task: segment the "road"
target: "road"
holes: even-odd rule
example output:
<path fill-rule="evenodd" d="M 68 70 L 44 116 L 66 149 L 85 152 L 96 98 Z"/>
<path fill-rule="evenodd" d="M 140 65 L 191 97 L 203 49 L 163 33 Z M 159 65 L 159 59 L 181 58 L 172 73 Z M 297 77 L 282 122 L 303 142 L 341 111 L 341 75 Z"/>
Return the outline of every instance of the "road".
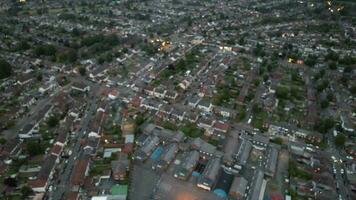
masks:
<path fill-rule="evenodd" d="M 341 195 L 342 199 L 345 200 L 351 200 L 349 195 L 351 191 L 349 185 L 345 185 L 345 177 L 341 172 L 342 168 L 344 171 L 344 173 L 346 173 L 344 164 L 342 163 L 344 162 L 334 162 L 333 166 L 335 167 L 336 171 L 335 178 L 336 186 L 338 189 L 338 194 Z M 329 147 L 326 151 L 331 155 L 329 156 L 333 156 L 339 161 L 340 159 L 344 160 L 345 158 L 345 156 L 341 155 L 340 151 L 339 150 L 334 143 L 334 141 L 333 130 L 332 130 L 328 132 L 327 136 L 326 136 L 328 141 Z"/>
<path fill-rule="evenodd" d="M 84 116 L 81 122 L 81 130 L 77 133 L 76 137 L 76 141 L 73 147 L 72 149 L 71 147 L 72 152 L 65 167 L 60 171 L 58 178 L 59 183 L 54 185 L 55 190 L 52 193 L 50 199 L 57 200 L 63 199 L 64 194 L 69 191 L 70 191 L 70 179 L 72 171 L 74 167 L 75 161 L 79 158 L 83 156 L 83 149 L 81 148 L 80 139 L 84 137 L 85 137 L 86 131 L 87 128 L 92 117 L 95 112 L 97 107 L 96 102 L 96 96 L 93 96 L 93 98 L 91 98 Z"/>

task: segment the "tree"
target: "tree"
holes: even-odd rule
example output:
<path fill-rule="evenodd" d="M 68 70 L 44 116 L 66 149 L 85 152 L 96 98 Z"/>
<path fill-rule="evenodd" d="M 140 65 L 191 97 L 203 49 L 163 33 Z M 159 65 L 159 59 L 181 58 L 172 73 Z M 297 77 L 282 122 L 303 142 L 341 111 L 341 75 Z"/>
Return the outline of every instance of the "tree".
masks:
<path fill-rule="evenodd" d="M 0 144 L 3 145 L 6 143 L 6 139 L 1 137 L 0 140 Z"/>
<path fill-rule="evenodd" d="M 331 62 L 330 64 L 329 62 L 329 69 L 332 70 L 336 70 L 337 68 L 337 66 L 335 62 Z"/>
<path fill-rule="evenodd" d="M 86 68 L 81 66 L 81 67 L 78 68 L 79 73 L 82 77 L 83 76 L 86 74 Z"/>
<path fill-rule="evenodd" d="M 278 86 L 276 89 L 276 94 L 277 98 L 282 99 L 288 99 L 289 95 L 289 91 L 287 87 L 282 86 Z"/>
<path fill-rule="evenodd" d="M 17 187 L 17 183 L 18 184 L 16 179 L 14 178 L 9 177 L 4 180 L 4 184 L 10 187 Z"/>
<path fill-rule="evenodd" d="M 273 139 L 270 141 L 276 144 L 281 144 L 279 145 L 283 144 L 283 139 L 279 137 L 277 137 Z"/>
<path fill-rule="evenodd" d="M 48 126 L 53 128 L 54 127 L 58 125 L 59 121 L 59 119 L 55 116 L 50 116 L 47 122 L 47 124 Z"/>
<path fill-rule="evenodd" d="M 327 119 L 322 119 L 315 125 L 314 129 L 317 131 L 321 133 L 325 133 L 333 127 L 334 127 L 335 123 L 335 121 L 331 118 L 325 118 Z"/>
<path fill-rule="evenodd" d="M 16 45 L 15 50 L 18 51 L 27 50 L 31 48 L 31 47 L 26 41 L 22 41 L 20 42 Z"/>
<path fill-rule="evenodd" d="M 12 66 L 6 61 L 2 59 L 0 59 L 0 79 L 3 79 L 9 77 L 12 73 Z"/>
<path fill-rule="evenodd" d="M 40 55 L 50 56 L 54 56 L 56 54 L 57 50 L 55 46 L 48 44 L 44 44 L 46 45 L 40 45 L 36 47 L 34 51 L 36 56 L 42 56 Z"/>
<path fill-rule="evenodd" d="M 30 195 L 33 194 L 33 190 L 29 187 L 27 186 L 23 186 L 21 189 L 22 198 L 25 199 Z"/>
<path fill-rule="evenodd" d="M 312 55 L 308 56 L 309 57 L 305 60 L 305 64 L 310 67 L 313 67 L 317 62 L 317 57 L 315 55 Z"/>
<path fill-rule="evenodd" d="M 56 54 L 56 58 L 57 62 L 65 62 L 74 63 L 77 59 L 77 53 L 74 49 L 70 49 L 62 52 L 57 52 Z"/>
<path fill-rule="evenodd" d="M 334 141 L 336 146 L 341 147 L 343 147 L 346 141 L 346 136 L 343 134 L 339 133 L 335 138 Z"/>
<path fill-rule="evenodd" d="M 321 101 L 321 108 L 324 109 L 328 107 L 329 106 L 329 102 L 328 99 L 325 99 Z"/>
<path fill-rule="evenodd" d="M 339 54 L 338 54 L 335 52 L 331 50 L 330 49 L 328 53 L 325 57 L 325 61 L 326 60 L 338 61 L 339 59 Z"/>
<path fill-rule="evenodd" d="M 353 95 L 356 95 L 356 85 L 352 85 L 354 86 L 351 86 L 350 91 Z"/>
<path fill-rule="evenodd" d="M 27 143 L 26 147 L 27 151 L 30 156 L 34 156 L 43 154 L 45 152 L 45 148 L 38 142 L 35 141 L 31 141 Z"/>
<path fill-rule="evenodd" d="M 36 78 L 40 83 L 43 79 L 42 73 L 38 73 L 36 77 Z"/>
<path fill-rule="evenodd" d="M 353 68 L 352 66 L 346 66 L 344 69 L 344 73 L 348 73 L 352 72 Z"/>

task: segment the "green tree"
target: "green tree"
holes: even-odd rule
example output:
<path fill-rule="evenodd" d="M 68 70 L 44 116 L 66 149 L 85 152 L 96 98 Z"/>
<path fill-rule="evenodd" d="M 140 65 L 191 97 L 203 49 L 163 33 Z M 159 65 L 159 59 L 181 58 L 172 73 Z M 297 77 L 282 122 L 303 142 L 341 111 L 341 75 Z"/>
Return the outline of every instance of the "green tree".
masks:
<path fill-rule="evenodd" d="M 339 133 L 335 138 L 334 141 L 336 146 L 341 147 L 343 147 L 346 141 L 346 136 L 343 134 Z"/>
<path fill-rule="evenodd" d="M 81 67 L 78 68 L 79 73 L 82 77 L 83 76 L 86 74 L 86 68 L 81 66 Z"/>
<path fill-rule="evenodd" d="M 309 66 L 309 67 L 313 67 L 317 62 L 317 57 L 315 55 L 312 55 L 308 56 L 309 57 L 305 60 L 305 64 Z"/>
<path fill-rule="evenodd" d="M 2 59 L 0 59 L 0 79 L 3 79 L 9 77 L 12 73 L 12 66 L 6 61 Z"/>
<path fill-rule="evenodd" d="M 27 151 L 30 156 L 34 156 L 44 154 L 45 150 L 45 147 L 44 149 L 43 145 L 36 141 L 31 141 L 27 143 L 26 147 Z"/>
<path fill-rule="evenodd" d="M 330 64 L 329 62 L 329 69 L 332 70 L 336 70 L 337 68 L 337 66 L 335 62 L 331 62 Z"/>
<path fill-rule="evenodd" d="M 282 86 L 278 86 L 276 89 L 276 97 L 280 99 L 288 99 L 289 97 L 289 91 L 287 87 Z"/>
<path fill-rule="evenodd" d="M 22 198 L 25 199 L 32 194 L 33 194 L 33 190 L 29 187 L 27 186 L 23 186 L 21 189 Z"/>
<path fill-rule="evenodd" d="M 329 102 L 328 99 L 325 99 L 321 101 L 321 108 L 324 109 L 328 107 L 329 106 Z"/>
<path fill-rule="evenodd" d="M 35 48 L 34 52 L 36 56 L 42 56 L 40 55 L 51 56 L 55 56 L 55 55 L 57 51 L 56 47 L 52 45 L 48 44 L 44 44 L 46 45 L 40 45 Z"/>
<path fill-rule="evenodd" d="M 279 145 L 283 144 L 283 139 L 279 137 L 275 137 L 277 138 L 271 139 L 271 142 L 277 144 L 281 144 Z"/>
<path fill-rule="evenodd" d="M 47 124 L 48 126 L 53 128 L 54 127 L 58 125 L 59 121 L 58 117 L 56 116 L 50 116 L 48 120 L 47 119 Z"/>

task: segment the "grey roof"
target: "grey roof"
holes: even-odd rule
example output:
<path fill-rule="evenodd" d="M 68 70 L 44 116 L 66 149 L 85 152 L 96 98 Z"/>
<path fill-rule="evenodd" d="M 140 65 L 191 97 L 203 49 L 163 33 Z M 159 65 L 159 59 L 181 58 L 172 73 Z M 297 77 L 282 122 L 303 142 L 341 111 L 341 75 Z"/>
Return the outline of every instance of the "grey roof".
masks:
<path fill-rule="evenodd" d="M 121 154 L 120 160 L 111 161 L 111 169 L 114 173 L 121 172 L 125 172 L 129 166 L 129 162 L 127 154 Z"/>
<path fill-rule="evenodd" d="M 187 157 L 186 158 L 183 164 L 182 163 L 183 168 L 188 169 L 192 169 L 197 163 L 199 159 L 199 152 L 195 151 L 191 151 Z"/>
<path fill-rule="evenodd" d="M 268 159 L 267 161 L 266 172 L 270 174 L 271 175 L 273 175 L 275 173 L 278 159 L 278 150 L 275 148 L 271 147 L 269 150 L 269 154 L 267 159 Z"/>
<path fill-rule="evenodd" d="M 188 103 L 192 104 L 196 104 L 199 103 L 199 102 L 201 98 L 199 96 L 195 95 L 188 97 L 188 101 L 187 99 Z"/>
<path fill-rule="evenodd" d="M 199 182 L 205 185 L 207 185 L 212 186 L 216 180 L 220 169 L 220 163 L 221 165 L 220 158 L 216 158 L 209 160 L 209 161 L 205 169 Z"/>
<path fill-rule="evenodd" d="M 159 142 L 159 138 L 156 136 L 150 136 L 150 139 L 145 143 L 141 149 L 141 151 L 145 153 L 145 154 L 149 154 L 155 147 Z"/>
<path fill-rule="evenodd" d="M 199 106 L 208 107 L 206 108 L 210 107 L 211 103 L 211 102 L 204 99 L 202 100 L 198 103 Z"/>
<path fill-rule="evenodd" d="M 40 170 L 37 176 L 37 178 L 45 178 L 47 180 L 50 174 L 54 167 L 57 157 L 53 155 L 49 155 L 51 156 L 47 157 L 42 165 Z"/>
<path fill-rule="evenodd" d="M 230 137 L 228 137 L 226 141 L 226 143 L 224 149 L 224 158 L 223 156 L 224 162 L 229 162 L 229 163 L 233 161 L 235 156 L 236 156 L 238 148 L 239 142 L 238 143 L 238 138 Z"/>
<path fill-rule="evenodd" d="M 258 170 L 256 173 L 256 175 L 252 190 L 251 194 L 249 199 L 252 200 L 258 200 L 261 192 L 263 182 L 264 174 L 262 170 Z"/>
<path fill-rule="evenodd" d="M 265 136 L 257 134 L 253 136 L 253 141 L 255 141 L 260 143 L 267 144 L 269 143 L 269 138 Z"/>
<path fill-rule="evenodd" d="M 242 197 L 245 194 L 248 183 L 248 182 L 245 178 L 241 177 L 235 177 L 231 186 L 229 193 L 231 195 L 238 195 Z"/>
<path fill-rule="evenodd" d="M 245 139 L 243 145 L 241 145 L 239 150 L 238 157 L 238 163 L 243 165 L 246 164 L 248 158 L 251 150 L 252 149 L 252 145 L 250 141 L 246 140 Z"/>
<path fill-rule="evenodd" d="M 216 147 L 213 145 L 205 141 L 200 138 L 195 138 L 192 142 L 193 147 L 194 147 L 198 150 L 205 153 L 211 154 L 215 154 L 216 150 Z"/>
<path fill-rule="evenodd" d="M 168 163 L 172 161 L 173 160 L 175 156 L 178 151 L 178 145 L 175 143 L 173 143 L 169 145 L 166 149 L 164 153 L 160 159 L 161 160 L 163 160 Z"/>
<path fill-rule="evenodd" d="M 186 155 L 185 159 L 177 169 L 176 168 L 175 175 L 177 175 L 185 178 L 190 175 L 190 174 L 193 170 L 199 160 L 199 152 L 197 151 L 192 151 L 187 154 L 184 155 Z"/>
<path fill-rule="evenodd" d="M 158 136 L 159 137 L 163 140 L 166 140 L 175 142 L 179 142 L 183 140 L 184 136 L 185 135 L 181 132 L 176 132 L 171 130 L 165 129 L 159 126 L 157 126 L 154 124 L 147 124 L 143 129 L 143 131 L 145 134 Z"/>

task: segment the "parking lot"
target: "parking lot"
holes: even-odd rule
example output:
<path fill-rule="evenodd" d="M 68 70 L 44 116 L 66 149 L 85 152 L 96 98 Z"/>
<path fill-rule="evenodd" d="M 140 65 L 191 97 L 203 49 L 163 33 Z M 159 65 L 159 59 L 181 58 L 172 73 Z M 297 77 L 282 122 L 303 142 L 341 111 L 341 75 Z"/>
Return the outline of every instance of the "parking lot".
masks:
<path fill-rule="evenodd" d="M 154 199 L 159 200 L 182 200 L 180 199 L 187 200 L 222 200 L 212 192 L 208 192 L 204 190 L 200 189 L 196 186 L 196 177 L 191 177 L 188 181 L 184 181 L 176 179 L 170 174 L 163 174 L 156 188 Z"/>

